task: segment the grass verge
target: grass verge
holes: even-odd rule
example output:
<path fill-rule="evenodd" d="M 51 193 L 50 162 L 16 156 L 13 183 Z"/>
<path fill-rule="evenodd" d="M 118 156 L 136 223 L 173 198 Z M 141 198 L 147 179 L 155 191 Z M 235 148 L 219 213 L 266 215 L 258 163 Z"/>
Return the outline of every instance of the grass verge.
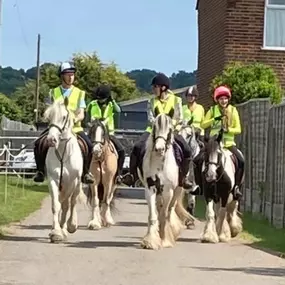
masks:
<path fill-rule="evenodd" d="M 242 214 L 243 225 L 244 231 L 240 234 L 237 238 L 250 245 L 250 246 L 265 250 L 284 258 L 285 256 L 285 229 L 278 229 L 274 227 L 263 217 L 259 215 L 254 215 L 246 212 Z M 203 220 L 205 219 L 205 203 L 202 197 L 197 197 L 197 203 L 195 215 L 198 219 Z"/>
<path fill-rule="evenodd" d="M 13 176 L 7 176 L 7 200 L 5 204 L 5 176 L 1 175 L 0 178 L 0 237 L 1 235 L 1 227 L 9 224 L 13 222 L 18 222 L 33 212 L 40 208 L 42 200 L 48 195 L 48 190 L 46 184 L 38 185 L 34 184 L 31 179 L 24 179 Z"/>

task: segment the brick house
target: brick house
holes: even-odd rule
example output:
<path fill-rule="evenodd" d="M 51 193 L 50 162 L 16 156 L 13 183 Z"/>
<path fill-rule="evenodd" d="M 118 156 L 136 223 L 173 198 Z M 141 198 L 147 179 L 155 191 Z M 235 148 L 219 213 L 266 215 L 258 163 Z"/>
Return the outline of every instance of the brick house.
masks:
<path fill-rule="evenodd" d="M 231 61 L 240 61 L 248 63 L 258 61 L 272 66 L 277 73 L 283 88 L 285 88 L 285 0 L 197 0 L 196 9 L 198 12 L 198 40 L 199 44 L 198 53 L 198 60 L 197 83 L 200 94 L 200 101 L 206 107 L 213 103 L 209 91 L 209 86 L 210 82 L 217 74 L 221 72 L 226 64 Z"/>

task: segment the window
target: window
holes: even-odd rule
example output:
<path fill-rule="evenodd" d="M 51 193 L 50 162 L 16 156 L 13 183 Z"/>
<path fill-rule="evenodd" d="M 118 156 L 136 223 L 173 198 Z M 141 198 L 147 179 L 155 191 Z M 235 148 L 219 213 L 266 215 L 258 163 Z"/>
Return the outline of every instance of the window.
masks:
<path fill-rule="evenodd" d="M 285 49 L 285 0 L 265 0 L 265 9 L 264 32 L 264 47 L 270 49 Z"/>

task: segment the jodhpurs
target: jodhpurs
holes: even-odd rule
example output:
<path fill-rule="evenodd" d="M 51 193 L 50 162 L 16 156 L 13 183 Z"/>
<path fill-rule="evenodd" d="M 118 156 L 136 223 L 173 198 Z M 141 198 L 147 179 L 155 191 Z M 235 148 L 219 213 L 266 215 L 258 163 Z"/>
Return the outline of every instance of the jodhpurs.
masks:
<path fill-rule="evenodd" d="M 125 157 L 125 151 L 123 146 L 119 140 L 113 135 L 110 135 L 110 139 L 114 145 L 118 154 L 118 166 L 117 175 L 121 175 L 123 168 Z"/>

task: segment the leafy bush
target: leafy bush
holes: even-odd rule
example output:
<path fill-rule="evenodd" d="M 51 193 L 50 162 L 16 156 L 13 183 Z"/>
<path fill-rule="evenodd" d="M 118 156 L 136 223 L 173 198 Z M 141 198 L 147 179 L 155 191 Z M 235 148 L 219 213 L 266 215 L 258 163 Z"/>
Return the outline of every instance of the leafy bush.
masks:
<path fill-rule="evenodd" d="M 271 67 L 264 64 L 258 63 L 247 64 L 247 65 L 237 62 L 228 64 L 222 73 L 222 74 L 216 76 L 212 81 L 210 87 L 210 91 L 212 95 L 215 88 L 220 85 L 225 85 L 231 88 L 232 92 L 232 103 L 235 104 L 242 103 L 251 99 L 260 98 L 270 98 L 272 103 L 277 104 L 281 102 L 282 96 L 282 92 L 280 84 L 277 76 Z"/>

